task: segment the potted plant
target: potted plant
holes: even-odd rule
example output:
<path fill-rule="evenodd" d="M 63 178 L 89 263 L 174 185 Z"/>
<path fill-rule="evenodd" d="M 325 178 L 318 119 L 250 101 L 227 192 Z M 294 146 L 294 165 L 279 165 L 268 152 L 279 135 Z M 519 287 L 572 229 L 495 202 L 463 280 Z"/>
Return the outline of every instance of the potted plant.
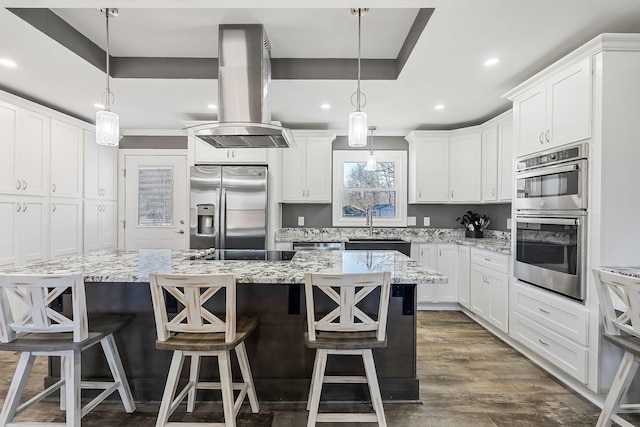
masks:
<path fill-rule="evenodd" d="M 483 231 L 487 228 L 490 223 L 490 219 L 485 215 L 480 216 L 480 215 L 471 211 L 467 211 L 462 217 L 458 217 L 456 221 L 462 224 L 465 228 L 465 236 L 468 237 L 480 238 L 483 237 Z"/>

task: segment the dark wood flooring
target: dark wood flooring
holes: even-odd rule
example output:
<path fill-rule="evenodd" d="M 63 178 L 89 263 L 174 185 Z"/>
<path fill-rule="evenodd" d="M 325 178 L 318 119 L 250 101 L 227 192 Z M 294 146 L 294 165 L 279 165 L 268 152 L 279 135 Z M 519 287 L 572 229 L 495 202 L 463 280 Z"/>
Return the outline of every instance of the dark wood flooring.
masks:
<path fill-rule="evenodd" d="M 598 408 L 563 386 L 461 312 L 442 311 L 438 312 L 418 312 L 418 369 L 421 403 L 389 403 L 384 405 L 389 426 L 399 427 L 458 426 L 594 426 L 600 412 Z M 293 427 L 306 425 L 307 414 L 303 403 L 261 403 L 261 414 L 252 414 L 246 402 L 238 418 L 238 426 Z M 126 415 L 121 404 L 107 401 L 83 418 L 82 426 L 120 426 L 133 427 L 154 425 L 159 403 L 138 404 L 136 413 Z M 199 421 L 222 421 L 220 404 L 200 403 L 194 414 L 185 414 L 185 405 L 181 406 L 175 415 L 176 419 Z M 37 405 L 20 416 L 20 420 L 47 421 L 63 421 L 63 416 L 54 402 L 45 402 Z M 3 403 L 18 358 L 16 354 L 0 351 L 0 399 Z M 27 389 L 27 395 L 32 396 L 42 385 L 41 377 L 46 372 L 45 359 L 37 363 Z M 345 411 L 358 405 L 345 405 Z"/>

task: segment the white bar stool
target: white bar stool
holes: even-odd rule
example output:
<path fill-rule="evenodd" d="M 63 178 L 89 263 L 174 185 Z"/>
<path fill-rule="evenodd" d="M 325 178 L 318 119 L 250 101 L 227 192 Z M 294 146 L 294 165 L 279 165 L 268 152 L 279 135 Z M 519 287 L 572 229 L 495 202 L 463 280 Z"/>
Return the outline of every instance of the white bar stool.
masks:
<path fill-rule="evenodd" d="M 126 412 L 131 413 L 136 409 L 113 335 L 131 320 L 129 316 L 87 316 L 84 282 L 81 274 L 62 275 L 0 275 L 0 350 L 22 353 L 0 415 L 0 426 L 35 425 L 31 422 L 19 423 L 14 418 L 35 403 L 36 403 L 60 389 L 60 408 L 66 411 L 66 423 L 47 423 L 46 425 L 80 426 L 82 418 L 112 393 L 118 390 Z M 57 356 L 61 358 L 61 379 L 20 406 L 20 401 L 36 356 Z M 110 382 L 81 382 L 81 352 L 99 343 L 101 344 L 114 380 Z M 67 290 L 71 291 L 72 307 L 72 319 L 48 307 Z M 27 306 L 27 312 L 19 318 L 12 312 L 7 297 L 10 292 Z M 103 389 L 101 393 L 83 407 L 81 405 L 81 389 Z"/>
<path fill-rule="evenodd" d="M 308 330 L 305 334 L 305 343 L 308 347 L 317 349 L 307 408 L 309 412 L 308 426 L 314 426 L 318 422 L 377 422 L 379 426 L 387 426 L 372 352 L 373 348 L 386 348 L 386 330 L 388 307 L 390 292 L 390 272 L 381 273 L 349 274 L 332 274 L 310 273 L 305 274 L 305 290 Z M 321 392 L 323 383 L 359 383 L 368 383 L 374 413 L 318 413 Z M 358 355 L 362 357 L 366 376 L 324 376 L 328 355 Z M 318 288 L 338 306 L 330 312 L 316 321 L 314 297 L 314 288 Z M 358 308 L 358 304 L 377 288 L 380 289 L 375 319 Z"/>
<path fill-rule="evenodd" d="M 179 425 L 192 426 L 200 425 L 229 427 L 236 425 L 236 417 L 247 394 L 253 413 L 260 411 L 244 343 L 248 335 L 256 327 L 257 319 L 249 317 L 236 319 L 236 282 L 234 276 L 230 274 L 198 275 L 172 275 L 150 274 L 150 284 L 158 338 L 156 345 L 158 349 L 174 351 L 158 417 L 156 427 Z M 192 412 L 195 408 L 196 391 L 200 389 L 221 389 L 225 423 L 173 423 L 168 420 L 181 402 L 187 397 L 187 412 Z M 202 382 L 198 380 L 200 364 L 200 358 L 204 356 L 214 356 L 218 358 L 220 382 Z M 202 306 L 220 290 L 224 290 L 225 306 L 224 316 L 218 317 Z M 184 307 L 179 313 L 169 320 L 163 290 L 177 299 Z M 185 357 L 191 357 L 189 381 L 183 389 L 175 396 Z M 231 369 L 230 352 L 234 348 L 243 378 L 243 383 L 233 383 Z M 234 389 L 239 391 L 238 397 L 234 400 Z"/>
<path fill-rule="evenodd" d="M 640 357 L 640 279 L 596 268 L 593 271 L 603 319 L 604 332 L 602 337 L 611 343 L 624 350 L 624 355 L 604 403 L 602 410 L 596 425 L 597 427 L 610 426 L 613 421 L 622 426 L 633 427 L 633 425 L 617 415 L 622 409 L 626 412 L 638 412 L 640 408 L 639 404 L 621 405 L 621 401 L 627 392 L 639 367 Z M 611 294 L 618 296 L 619 300 L 615 304 Z"/>

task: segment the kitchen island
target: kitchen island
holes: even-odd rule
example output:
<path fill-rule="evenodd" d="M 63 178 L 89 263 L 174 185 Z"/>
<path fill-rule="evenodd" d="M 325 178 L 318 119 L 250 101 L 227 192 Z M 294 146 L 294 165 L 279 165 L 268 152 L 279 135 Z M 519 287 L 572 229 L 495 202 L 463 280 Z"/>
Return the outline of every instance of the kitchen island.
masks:
<path fill-rule="evenodd" d="M 415 285 L 446 283 L 446 277 L 395 251 L 298 251 L 290 261 L 217 261 L 191 260 L 194 251 L 140 250 L 102 252 L 84 256 L 66 258 L 1 271 L 7 273 L 36 274 L 81 272 L 85 278 L 88 309 L 90 313 L 131 313 L 136 317 L 116 338 L 135 399 L 139 401 L 160 400 L 170 363 L 171 353 L 155 349 L 156 334 L 148 278 L 149 272 L 202 274 L 219 273 L 233 273 L 237 280 L 237 314 L 259 316 L 259 325 L 245 342 L 259 399 L 283 401 L 306 401 L 313 365 L 315 351 L 305 348 L 303 334 L 305 329 L 304 276 L 305 272 L 349 273 L 391 271 L 392 290 L 389 305 L 387 348 L 374 351 L 383 400 L 392 401 L 419 400 L 416 366 L 416 308 Z M 361 400 L 369 398 L 364 384 L 335 388 L 329 383 L 323 390 L 323 398 L 343 400 Z M 108 373 L 100 351 L 83 353 L 83 375 L 94 378 L 106 377 Z M 326 371 L 347 374 L 364 372 L 357 358 L 333 357 Z M 216 378 L 217 363 L 204 360 L 202 372 L 203 377 Z M 65 295 L 57 308 L 65 313 L 70 307 L 69 297 Z M 50 381 L 58 375 L 59 363 L 50 363 Z"/>

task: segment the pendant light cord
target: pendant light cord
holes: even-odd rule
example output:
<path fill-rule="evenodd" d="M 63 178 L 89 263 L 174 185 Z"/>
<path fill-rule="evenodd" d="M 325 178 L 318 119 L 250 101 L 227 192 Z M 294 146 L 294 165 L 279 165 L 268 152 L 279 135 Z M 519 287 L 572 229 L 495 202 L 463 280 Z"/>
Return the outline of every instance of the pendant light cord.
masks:
<path fill-rule="evenodd" d="M 361 23 L 362 9 L 359 8 L 358 11 L 358 63 L 357 61 L 358 68 L 358 72 L 357 95 L 357 111 L 360 111 L 360 103 L 361 93 L 360 89 L 361 69 Z"/>
<path fill-rule="evenodd" d="M 107 45 L 106 50 L 106 99 L 105 103 L 106 107 L 106 111 L 110 111 L 110 107 L 111 101 L 110 103 L 111 93 L 109 84 L 110 70 L 110 51 L 109 46 L 110 48 L 109 31 L 109 8 L 105 8 L 106 24 L 106 41 Z"/>

